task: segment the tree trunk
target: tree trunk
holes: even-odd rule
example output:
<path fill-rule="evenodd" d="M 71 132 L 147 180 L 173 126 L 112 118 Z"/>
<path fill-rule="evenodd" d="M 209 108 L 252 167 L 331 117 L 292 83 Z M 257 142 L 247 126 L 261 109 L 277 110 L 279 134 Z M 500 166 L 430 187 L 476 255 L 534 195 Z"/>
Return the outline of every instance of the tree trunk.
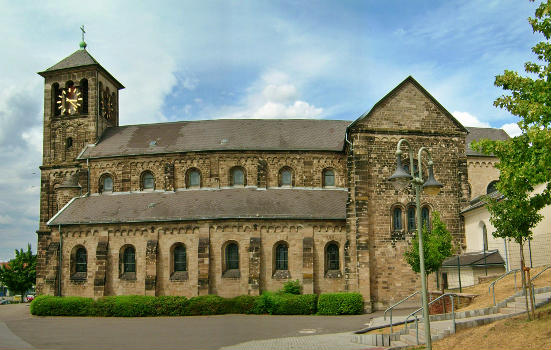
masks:
<path fill-rule="evenodd" d="M 528 302 L 528 295 L 526 286 L 525 269 L 525 262 L 523 248 L 523 244 L 522 239 L 519 244 L 520 248 L 521 266 L 522 287 L 522 288 L 525 298 L 526 311 L 528 318 L 529 322 L 531 319 L 531 317 Z"/>

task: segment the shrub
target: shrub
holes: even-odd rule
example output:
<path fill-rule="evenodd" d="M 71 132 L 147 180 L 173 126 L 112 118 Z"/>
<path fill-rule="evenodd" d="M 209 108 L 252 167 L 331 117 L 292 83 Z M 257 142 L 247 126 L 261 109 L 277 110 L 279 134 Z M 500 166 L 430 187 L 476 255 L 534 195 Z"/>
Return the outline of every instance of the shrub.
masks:
<path fill-rule="evenodd" d="M 66 297 L 62 298 L 44 295 L 45 296 L 39 296 L 31 302 L 30 310 L 33 315 L 48 316 L 85 316 L 89 315 L 94 302 L 92 298 L 76 297 Z"/>
<path fill-rule="evenodd" d="M 321 294 L 319 297 L 317 306 L 318 314 L 323 315 L 342 315 L 361 314 L 363 311 L 363 299 L 361 294 L 357 293 L 329 293 L 325 294 Z"/>
<path fill-rule="evenodd" d="M 266 313 L 276 315 L 303 315 L 314 314 L 316 310 L 317 295 L 313 294 L 299 295 L 282 293 L 264 292 L 261 296 L 256 299 L 255 306 L 253 309 L 253 313 L 260 314 L 264 314 Z"/>
<path fill-rule="evenodd" d="M 294 281 L 289 281 L 285 283 L 284 283 L 282 291 L 285 293 L 290 294 L 294 294 L 296 295 L 301 294 L 302 288 L 298 279 Z"/>
<path fill-rule="evenodd" d="M 225 308 L 224 313 L 241 314 L 247 314 L 254 313 L 255 303 L 258 298 L 257 296 L 243 295 L 232 298 L 224 299 Z"/>
<path fill-rule="evenodd" d="M 203 296 L 199 296 L 190 298 L 188 304 L 186 308 L 185 315 L 211 315 L 224 314 L 227 307 L 227 305 L 224 298 L 216 295 L 207 295 Z"/>

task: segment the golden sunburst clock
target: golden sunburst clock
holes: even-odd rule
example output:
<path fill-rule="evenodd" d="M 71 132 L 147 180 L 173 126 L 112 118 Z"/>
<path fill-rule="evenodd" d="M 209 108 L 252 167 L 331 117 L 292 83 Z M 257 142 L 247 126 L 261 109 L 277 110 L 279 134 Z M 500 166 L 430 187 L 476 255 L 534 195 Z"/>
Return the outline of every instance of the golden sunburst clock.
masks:
<path fill-rule="evenodd" d="M 81 93 L 77 87 L 68 87 L 62 91 L 58 98 L 57 105 L 58 103 L 58 108 L 61 112 L 61 114 L 68 115 L 73 115 L 78 113 L 80 108 L 82 104 L 82 100 Z"/>

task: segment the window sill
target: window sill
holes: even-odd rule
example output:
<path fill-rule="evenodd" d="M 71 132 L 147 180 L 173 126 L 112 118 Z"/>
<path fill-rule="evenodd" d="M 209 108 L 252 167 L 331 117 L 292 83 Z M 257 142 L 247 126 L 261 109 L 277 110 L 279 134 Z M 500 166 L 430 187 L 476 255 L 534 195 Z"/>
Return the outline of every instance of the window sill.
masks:
<path fill-rule="evenodd" d="M 276 270 L 272 277 L 274 279 L 279 280 L 290 279 L 291 277 L 289 270 Z"/>
<path fill-rule="evenodd" d="M 136 280 L 136 273 L 134 272 L 124 272 L 120 277 L 121 280 L 125 280 L 135 282 Z"/>
<path fill-rule="evenodd" d="M 342 278 L 342 275 L 340 270 L 328 270 L 325 274 L 325 278 L 332 278 L 330 279 Z"/>
<path fill-rule="evenodd" d="M 222 278 L 235 279 L 240 279 L 240 270 L 238 269 L 228 269 L 230 270 L 226 270 L 222 275 Z"/>
<path fill-rule="evenodd" d="M 178 272 L 173 272 L 170 277 L 170 281 L 186 281 L 189 279 L 188 272 L 189 271 L 176 271 Z"/>
<path fill-rule="evenodd" d="M 85 283 L 87 280 L 87 273 L 85 272 L 79 272 L 75 273 L 70 276 L 70 280 L 72 283 L 79 284 Z"/>

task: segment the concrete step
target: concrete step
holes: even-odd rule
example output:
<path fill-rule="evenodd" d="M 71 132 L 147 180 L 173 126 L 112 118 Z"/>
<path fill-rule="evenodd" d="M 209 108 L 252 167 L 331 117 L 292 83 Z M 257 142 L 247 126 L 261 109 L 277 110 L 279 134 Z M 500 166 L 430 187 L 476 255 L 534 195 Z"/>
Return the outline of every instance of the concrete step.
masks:
<path fill-rule="evenodd" d="M 397 340 L 391 342 L 391 346 L 387 349 L 390 350 L 395 350 L 404 348 L 409 346 L 412 345 L 399 340 Z"/>

